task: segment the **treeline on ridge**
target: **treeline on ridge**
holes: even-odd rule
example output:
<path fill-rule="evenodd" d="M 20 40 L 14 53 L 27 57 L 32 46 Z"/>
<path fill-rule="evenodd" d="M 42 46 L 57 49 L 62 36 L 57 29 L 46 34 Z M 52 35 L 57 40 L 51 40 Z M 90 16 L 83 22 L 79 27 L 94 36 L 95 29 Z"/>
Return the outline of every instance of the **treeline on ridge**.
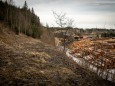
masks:
<path fill-rule="evenodd" d="M 40 24 L 40 20 L 38 16 L 36 15 L 35 15 L 33 7 L 31 10 L 29 9 L 27 4 L 25 0 L 25 2 L 23 7 L 22 8 L 15 6 L 12 0 L 6 0 L 5 2 L 1 1 L 0 2 L 0 21 L 5 23 L 5 24 L 9 26 L 12 31 L 16 32 L 16 34 L 20 34 L 21 33 L 25 34 L 29 36 L 31 36 L 35 38 L 40 38 L 41 33 L 42 35 L 42 31 L 41 27 L 42 25 Z"/>

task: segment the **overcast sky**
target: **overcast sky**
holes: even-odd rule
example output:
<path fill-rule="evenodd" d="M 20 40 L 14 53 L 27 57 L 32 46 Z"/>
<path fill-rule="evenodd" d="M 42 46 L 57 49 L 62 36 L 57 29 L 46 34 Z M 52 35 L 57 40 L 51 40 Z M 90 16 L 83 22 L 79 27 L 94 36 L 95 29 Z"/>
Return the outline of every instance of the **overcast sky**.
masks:
<path fill-rule="evenodd" d="M 86 28 L 99 27 L 104 28 L 102 27 L 109 28 L 115 28 L 115 0 L 26 0 L 28 5 L 28 7 L 32 8 L 33 7 L 35 11 L 35 12 L 40 18 L 41 23 L 44 25 L 49 24 L 49 26 L 56 26 L 55 20 L 53 15 L 52 10 L 58 12 L 58 13 L 63 12 L 65 12 L 67 17 L 69 17 L 73 19 L 74 19 L 75 23 L 74 26 L 77 27 Z M 23 6 L 25 0 L 14 0 L 15 4 L 19 6 Z"/>

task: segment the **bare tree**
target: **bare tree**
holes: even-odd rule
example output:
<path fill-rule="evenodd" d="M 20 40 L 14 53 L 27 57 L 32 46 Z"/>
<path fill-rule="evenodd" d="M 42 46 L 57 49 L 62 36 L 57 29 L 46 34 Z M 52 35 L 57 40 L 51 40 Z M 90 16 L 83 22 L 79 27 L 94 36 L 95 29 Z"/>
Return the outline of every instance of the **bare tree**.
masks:
<path fill-rule="evenodd" d="M 53 11 L 53 12 L 55 19 L 56 24 L 62 29 L 62 28 L 66 27 L 65 32 L 63 32 L 63 51 L 65 51 L 66 45 L 66 37 L 68 30 L 72 28 L 73 26 L 73 24 L 74 20 L 66 17 L 66 13 L 61 12 L 59 15 L 57 12 Z"/>
<path fill-rule="evenodd" d="M 53 11 L 53 12 L 55 19 L 56 24 L 62 28 L 66 25 L 66 21 L 67 17 L 66 19 L 66 13 L 61 12 L 59 15 L 57 12 Z"/>
<path fill-rule="evenodd" d="M 68 18 L 67 21 L 66 25 L 68 25 L 66 26 L 72 28 L 74 25 L 74 20 L 70 18 Z"/>

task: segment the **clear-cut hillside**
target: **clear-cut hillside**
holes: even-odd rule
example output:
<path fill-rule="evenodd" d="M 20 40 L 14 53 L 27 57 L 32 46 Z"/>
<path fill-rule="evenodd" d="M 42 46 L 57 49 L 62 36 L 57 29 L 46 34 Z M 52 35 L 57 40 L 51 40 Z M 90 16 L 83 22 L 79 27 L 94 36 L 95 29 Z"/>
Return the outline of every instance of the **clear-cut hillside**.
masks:
<path fill-rule="evenodd" d="M 41 42 L 40 40 L 34 39 L 30 37 L 26 36 L 22 34 L 18 35 L 16 35 L 12 32 L 2 26 L 0 28 L 0 85 L 3 86 L 46 86 L 114 86 L 114 84 L 110 82 L 104 80 L 98 77 L 97 76 L 97 75 L 91 72 L 80 67 L 70 59 L 64 54 L 56 49 L 56 48 L 50 46 L 46 44 Z"/>

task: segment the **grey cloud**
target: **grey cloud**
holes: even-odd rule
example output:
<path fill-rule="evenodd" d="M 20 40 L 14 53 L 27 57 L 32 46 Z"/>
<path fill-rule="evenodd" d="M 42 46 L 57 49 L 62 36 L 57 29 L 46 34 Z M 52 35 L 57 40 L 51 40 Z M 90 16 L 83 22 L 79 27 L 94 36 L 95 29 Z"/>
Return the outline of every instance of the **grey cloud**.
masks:
<path fill-rule="evenodd" d="M 101 1 L 93 3 L 95 5 L 108 5 L 113 6 L 111 5 L 115 6 L 115 0 L 114 1 L 112 0 L 109 1 L 105 0 L 106 1 Z"/>
<path fill-rule="evenodd" d="M 115 0 L 26 0 L 27 2 L 27 3 L 30 8 L 33 7 L 35 10 L 35 14 L 36 12 L 39 16 L 40 14 L 41 22 L 43 19 L 43 22 L 49 22 L 52 20 L 48 17 L 47 18 L 48 14 L 52 19 L 53 16 L 51 12 L 53 10 L 66 12 L 67 14 L 74 15 L 78 15 L 76 14 L 83 15 L 98 15 L 96 14 L 106 16 L 110 16 L 112 15 L 107 15 L 107 13 L 111 13 L 109 14 L 114 13 L 115 15 Z M 19 6 L 19 5 L 22 6 L 24 5 L 24 2 L 25 0 L 12 0 L 16 3 L 15 4 Z M 110 20 L 110 21 L 115 22 L 115 21 L 112 20 L 115 20 L 115 16 L 111 16 L 113 17 Z M 49 18 L 49 20 L 47 21 L 45 20 L 47 19 Z M 102 21 L 103 22 L 101 18 L 99 21 Z M 46 16 L 43 16 L 44 15 Z"/>
<path fill-rule="evenodd" d="M 109 6 L 114 5 L 115 7 L 115 0 L 26 0 L 29 5 L 32 6 L 42 4 L 53 4 L 51 5 L 60 4 L 58 5 L 64 4 L 62 5 L 66 4 L 70 4 L 74 3 L 72 4 L 83 5 L 111 5 Z M 25 0 L 14 0 L 17 4 L 22 6 Z"/>

